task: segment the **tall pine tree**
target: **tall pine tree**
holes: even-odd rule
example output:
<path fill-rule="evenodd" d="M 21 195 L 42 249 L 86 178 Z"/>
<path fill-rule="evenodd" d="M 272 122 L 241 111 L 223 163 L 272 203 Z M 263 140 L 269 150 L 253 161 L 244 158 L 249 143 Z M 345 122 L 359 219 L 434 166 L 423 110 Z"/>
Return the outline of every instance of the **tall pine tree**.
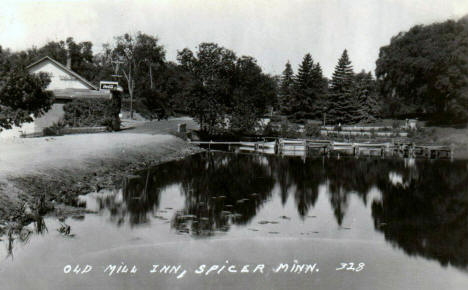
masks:
<path fill-rule="evenodd" d="M 293 119 L 298 120 L 306 118 L 311 118 L 313 110 L 314 102 L 314 72 L 313 74 L 314 64 L 311 56 L 309 53 L 304 56 L 303 60 L 298 69 L 298 72 L 295 78 L 294 83 L 294 97 L 292 98 L 291 111 Z"/>
<path fill-rule="evenodd" d="M 285 68 L 282 74 L 279 95 L 279 105 L 281 113 L 287 115 L 291 113 L 291 106 L 293 94 L 294 74 L 292 67 L 289 61 L 285 64 Z"/>
<path fill-rule="evenodd" d="M 319 62 L 314 65 L 312 73 L 313 75 L 314 100 L 314 103 L 312 115 L 316 118 L 322 118 L 324 112 L 326 108 L 327 92 L 328 87 L 328 83 L 327 79 L 323 75 L 322 69 Z"/>
<path fill-rule="evenodd" d="M 328 98 L 328 102 L 327 123 L 337 124 L 340 123 L 344 124 L 356 122 L 359 118 L 356 111 L 356 101 L 353 93 L 354 85 L 353 83 L 354 75 L 352 66 L 348 56 L 347 50 L 345 49 L 336 66 L 332 78 L 330 92 Z"/>
<path fill-rule="evenodd" d="M 379 113 L 380 109 L 380 103 L 378 99 L 378 96 L 376 87 L 376 83 L 372 76 L 371 72 L 366 73 L 364 70 L 355 75 L 355 87 L 354 94 L 356 98 L 357 114 L 358 121 L 363 122 L 371 122 L 378 118 Z"/>

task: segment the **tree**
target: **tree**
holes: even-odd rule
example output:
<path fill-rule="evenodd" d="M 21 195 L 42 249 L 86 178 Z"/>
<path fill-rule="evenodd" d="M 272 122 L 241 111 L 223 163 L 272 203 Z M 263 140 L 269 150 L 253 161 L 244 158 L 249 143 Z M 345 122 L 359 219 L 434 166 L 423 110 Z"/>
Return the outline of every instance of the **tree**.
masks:
<path fill-rule="evenodd" d="M 159 119 L 157 120 L 166 119 L 170 115 L 171 109 L 169 103 L 167 94 L 164 92 L 149 88 L 145 88 L 141 93 L 142 101 L 146 108 L 149 110 L 151 119 Z"/>
<path fill-rule="evenodd" d="M 323 110 L 323 100 L 327 87 L 327 81 L 323 76 L 321 68 L 319 63 L 314 64 L 313 59 L 309 53 L 304 56 L 304 57 L 298 69 L 297 75 L 291 81 L 292 71 L 289 62 L 286 65 L 285 71 L 283 73 L 283 80 L 280 94 L 281 92 L 283 103 L 283 113 L 287 114 L 291 118 L 295 120 L 312 119 L 320 116 Z"/>
<path fill-rule="evenodd" d="M 353 94 L 353 83 L 354 75 L 352 66 L 348 56 L 347 50 L 345 49 L 336 66 L 332 77 L 330 91 L 328 98 L 328 103 L 327 122 L 334 124 L 343 123 L 352 123 L 356 121 L 356 103 Z"/>
<path fill-rule="evenodd" d="M 200 125 L 201 130 L 210 135 L 223 131 L 229 127 L 231 131 L 242 132 L 252 131 L 255 127 L 258 118 L 266 111 L 267 107 L 276 105 L 276 82 L 271 76 L 264 74 L 254 58 L 246 56 L 238 57 L 230 50 L 213 43 L 202 43 L 195 54 L 187 48 L 178 52 L 178 61 L 181 68 L 190 74 L 190 81 L 187 82 L 183 97 L 187 112 L 195 118 Z"/>
<path fill-rule="evenodd" d="M 376 63 L 376 76 L 381 85 L 381 91 L 387 103 L 392 105 L 390 112 L 391 116 L 414 114 L 418 114 L 422 116 L 438 116 L 447 122 L 456 122 L 468 120 L 468 105 L 466 91 L 468 84 L 468 61 L 468 19 L 464 18 L 458 21 L 449 20 L 442 23 L 437 23 L 429 25 L 419 25 L 412 27 L 409 31 L 400 33 L 392 38 L 389 45 L 385 46 L 380 49 L 379 57 Z"/>
<path fill-rule="evenodd" d="M 24 67 L 46 56 L 50 57 L 66 66 L 68 57 L 71 61 L 70 65 L 72 70 L 85 78 L 89 80 L 93 80 L 95 75 L 98 70 L 93 61 L 92 42 L 88 41 L 76 43 L 72 37 L 68 37 L 65 41 L 51 41 L 39 48 L 33 47 L 24 51 L 16 52 L 13 56 L 13 60 L 16 64 Z"/>
<path fill-rule="evenodd" d="M 49 78 L 46 74 L 42 73 L 38 75 L 31 75 L 25 70 L 20 68 L 10 71 L 0 71 L 0 129 L 11 129 L 13 125 L 20 126 L 24 123 L 33 121 L 33 117 L 39 117 L 45 113 L 51 107 L 53 96 L 51 92 L 45 90 L 50 82 Z"/>
<path fill-rule="evenodd" d="M 160 119 L 160 112 L 164 112 L 164 116 L 166 117 L 175 112 L 186 113 L 187 111 L 184 102 L 184 95 L 186 92 L 188 86 L 192 81 L 191 75 L 186 71 L 175 63 L 169 61 L 155 71 L 158 73 L 154 76 L 154 87 L 153 91 L 155 91 L 158 97 L 154 100 L 150 100 L 155 104 L 159 104 L 159 108 L 155 107 L 149 108 L 149 110 L 154 112 Z"/>
<path fill-rule="evenodd" d="M 312 114 L 315 117 L 322 117 L 326 109 L 327 94 L 328 88 L 328 80 L 323 76 L 323 72 L 320 63 L 316 63 L 312 71 L 313 86 L 314 96 L 314 104 Z"/>
<path fill-rule="evenodd" d="M 228 108 L 228 112 L 231 116 L 230 120 L 231 130 L 241 133 L 250 133 L 255 128 L 259 116 L 265 113 L 267 108 L 271 108 L 276 106 L 276 90 L 276 81 L 270 76 L 262 73 L 262 69 L 258 65 L 254 58 L 247 56 L 242 56 L 236 60 L 235 81 L 233 91 L 233 101 L 232 108 Z"/>
<path fill-rule="evenodd" d="M 354 90 L 353 94 L 356 99 L 356 111 L 357 115 L 356 117 L 356 121 L 365 122 L 370 122 L 375 120 L 378 118 L 380 110 L 380 104 L 377 92 L 376 83 L 372 76 L 371 72 L 366 73 L 364 70 L 355 75 L 354 86 Z"/>
<path fill-rule="evenodd" d="M 93 78 L 90 80 L 97 84 L 102 80 L 113 80 L 113 75 L 117 74 L 116 68 L 113 62 L 112 53 L 113 55 L 112 49 L 109 44 L 103 44 L 103 49 L 98 53 L 93 56 L 93 63 L 95 67 L 95 72 Z"/>
<path fill-rule="evenodd" d="M 137 83 L 145 82 L 150 83 L 150 89 L 153 85 L 152 66 L 155 64 L 160 64 L 164 62 L 165 58 L 165 52 L 163 47 L 158 44 L 158 38 L 138 32 L 136 35 L 131 35 L 127 33 L 121 36 L 116 37 L 116 43 L 112 53 L 113 60 L 119 62 L 119 70 L 123 75 L 130 98 L 130 115 L 133 119 L 133 101 L 135 97 L 135 91 Z M 140 86 L 141 90 L 144 90 L 144 86 Z"/>
<path fill-rule="evenodd" d="M 96 68 L 93 63 L 93 57 L 92 46 L 93 46 L 92 42 L 88 41 L 77 43 L 74 41 L 72 37 L 66 38 L 66 49 L 70 62 L 71 69 L 80 75 L 89 80 L 93 79 L 94 75 L 96 72 Z"/>
<path fill-rule="evenodd" d="M 311 55 L 308 52 L 304 57 L 298 69 L 297 75 L 295 76 L 294 83 L 294 96 L 291 100 L 290 106 L 292 113 L 294 119 L 310 118 L 312 116 L 310 114 L 313 109 L 314 95 L 313 89 L 314 85 L 313 71 L 314 65 Z"/>
<path fill-rule="evenodd" d="M 290 103 L 293 95 L 294 73 L 291 65 L 289 61 L 285 64 L 285 68 L 282 74 L 281 78 L 281 82 L 279 92 L 279 101 L 280 111 L 284 114 L 288 114 L 291 112 Z"/>
<path fill-rule="evenodd" d="M 232 106 L 232 100 L 235 71 L 235 62 L 237 58 L 232 51 L 219 46 L 214 43 L 203 43 L 199 45 L 198 50 L 195 57 L 187 48 L 178 53 L 178 60 L 182 67 L 187 68 L 193 77 L 193 81 L 187 93 L 187 108 L 190 114 L 197 120 L 200 125 L 201 130 L 211 135 L 215 133 L 215 130 L 224 127 L 224 121 L 228 108 Z M 187 55 L 192 55 L 193 59 L 187 59 Z M 188 64 L 188 61 L 192 62 L 192 66 Z"/>

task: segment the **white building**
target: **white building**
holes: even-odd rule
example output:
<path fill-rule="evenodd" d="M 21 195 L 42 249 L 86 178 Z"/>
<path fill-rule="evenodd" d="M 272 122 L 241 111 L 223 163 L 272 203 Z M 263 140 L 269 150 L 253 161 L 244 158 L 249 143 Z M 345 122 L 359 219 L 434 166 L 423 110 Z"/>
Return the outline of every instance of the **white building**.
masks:
<path fill-rule="evenodd" d="M 48 74 L 51 81 L 47 88 L 54 93 L 55 99 L 51 109 L 42 116 L 29 123 L 24 124 L 20 127 L 14 127 L 9 130 L 4 129 L 0 133 L 0 138 L 4 138 L 19 137 L 23 134 L 28 134 L 37 132 L 41 132 L 44 128 L 49 127 L 56 123 L 64 116 L 64 112 L 63 108 L 64 104 L 76 98 L 105 98 L 109 99 L 111 96 L 108 90 L 104 91 L 100 91 L 91 83 L 70 69 L 70 60 L 66 66 L 47 56 L 26 67 L 30 73 L 38 73 L 43 72 Z"/>

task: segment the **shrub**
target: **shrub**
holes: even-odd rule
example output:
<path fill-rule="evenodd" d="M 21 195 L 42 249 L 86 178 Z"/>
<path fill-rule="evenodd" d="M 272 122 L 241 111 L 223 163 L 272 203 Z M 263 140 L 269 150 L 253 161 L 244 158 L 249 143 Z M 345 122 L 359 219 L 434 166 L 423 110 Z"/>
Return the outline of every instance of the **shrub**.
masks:
<path fill-rule="evenodd" d="M 399 120 L 394 120 L 392 123 L 392 128 L 395 129 L 399 129 L 401 127 L 400 122 Z"/>
<path fill-rule="evenodd" d="M 66 126 L 66 124 L 63 119 L 62 119 L 57 122 L 54 123 L 49 127 L 44 128 L 43 131 L 42 130 L 44 136 L 57 136 L 61 134 L 60 130 Z"/>
<path fill-rule="evenodd" d="M 285 116 L 278 115 L 274 115 L 270 117 L 272 123 L 273 122 L 280 122 L 287 119 L 286 118 Z"/>
<path fill-rule="evenodd" d="M 120 102 L 115 102 L 115 100 L 101 99 L 76 99 L 71 102 L 64 105 L 64 109 L 65 113 L 64 118 L 64 123 L 71 127 L 84 127 L 105 126 L 110 130 L 114 129 L 115 130 L 119 129 L 120 125 L 120 121 L 118 117 L 120 110 Z"/>
<path fill-rule="evenodd" d="M 57 136 L 59 135 L 59 131 L 51 127 L 47 127 L 42 129 L 44 130 L 42 131 L 44 136 Z"/>
<path fill-rule="evenodd" d="M 277 137 L 279 134 L 278 125 L 272 122 L 270 122 L 264 127 L 263 134 L 264 136 L 275 137 Z"/>
<path fill-rule="evenodd" d="M 167 94 L 161 92 L 156 90 L 150 89 L 145 89 L 140 92 L 141 103 L 137 107 L 138 111 L 142 111 L 143 113 L 142 115 L 150 119 L 157 119 L 159 120 L 168 118 L 168 116 L 173 114 L 171 107 L 169 104 L 169 99 Z"/>
<path fill-rule="evenodd" d="M 299 131 L 298 133 L 299 126 L 296 124 L 290 124 L 290 123 L 286 121 L 282 121 L 284 122 L 281 122 L 280 132 L 280 136 L 284 138 L 298 138 L 300 135 Z"/>
<path fill-rule="evenodd" d="M 305 125 L 305 129 L 304 131 L 306 136 L 311 137 L 319 137 L 321 133 L 320 130 L 320 126 L 316 124 L 313 124 L 309 123 Z"/>

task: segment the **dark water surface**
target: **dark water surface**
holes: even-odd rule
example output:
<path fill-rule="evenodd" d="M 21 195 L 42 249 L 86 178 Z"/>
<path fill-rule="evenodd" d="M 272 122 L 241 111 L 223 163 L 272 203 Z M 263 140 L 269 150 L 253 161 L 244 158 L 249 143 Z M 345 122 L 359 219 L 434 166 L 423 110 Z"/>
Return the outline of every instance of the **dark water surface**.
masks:
<path fill-rule="evenodd" d="M 25 239 L 4 237 L 0 244 L 0 289 L 468 289 L 468 161 L 360 158 L 300 158 L 211 152 L 197 155 L 139 172 L 125 179 L 121 189 L 91 194 L 84 197 L 88 207 L 98 213 L 66 219 L 63 223 L 55 218 L 45 218 L 46 230 L 30 225 L 31 231 L 37 232 Z M 151 273 L 152 265 L 181 265 L 179 272 L 188 271 L 179 280 L 175 274 Z M 123 265 L 138 267 L 136 274 L 103 272 L 109 264 Z M 93 270 L 85 274 L 64 274 L 64 266 L 91 265 Z M 315 265 L 313 273 L 290 272 L 294 264 Z M 194 272 L 202 265 L 219 265 L 218 269 L 208 274 Z M 236 265 L 237 273 L 216 272 L 223 266 Z M 274 272 L 281 263 L 289 265 L 288 271 Z M 257 264 L 265 264 L 264 272 L 252 272 Z M 249 272 L 241 273 L 241 267 L 247 264 Z M 338 270 L 345 262 L 347 270 Z"/>

